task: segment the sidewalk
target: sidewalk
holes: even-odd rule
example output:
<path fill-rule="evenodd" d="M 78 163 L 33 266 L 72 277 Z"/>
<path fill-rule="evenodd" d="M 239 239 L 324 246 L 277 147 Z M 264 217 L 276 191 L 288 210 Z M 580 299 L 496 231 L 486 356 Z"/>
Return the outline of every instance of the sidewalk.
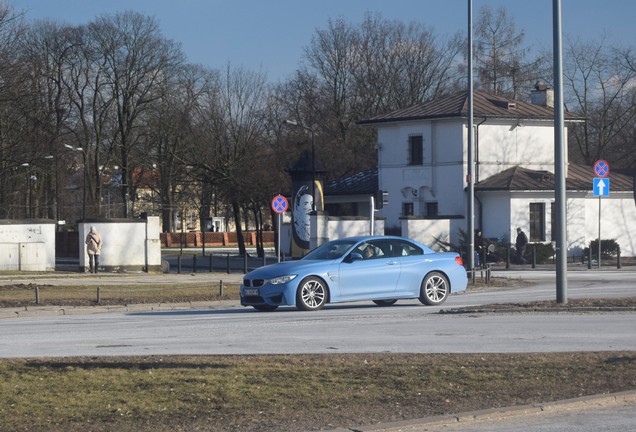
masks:
<path fill-rule="evenodd" d="M 30 306 L 11 308 L 0 308 L 0 319 L 51 316 L 84 315 L 88 315 L 115 312 L 124 313 L 147 312 L 160 312 L 179 311 L 195 309 L 200 310 L 225 309 L 234 306 L 239 306 L 238 300 L 211 300 L 209 301 L 187 302 L 180 303 L 148 304 L 110 305 L 80 306 Z"/>
<path fill-rule="evenodd" d="M 636 408 L 636 390 L 616 393 L 595 395 L 538 404 L 505 407 L 446 415 L 359 427 L 354 430 L 361 432 L 393 432 L 476 431 L 500 431 L 509 430 L 529 432 L 539 432 L 563 430 L 595 431 L 602 430 L 629 430 L 633 425 L 633 411 L 632 406 Z M 585 427 L 566 428 L 573 415 L 584 418 Z M 612 417 L 614 429 L 610 429 L 604 422 L 608 419 L 596 414 L 601 410 Z M 352 430 L 339 428 L 327 432 L 346 432 Z"/>

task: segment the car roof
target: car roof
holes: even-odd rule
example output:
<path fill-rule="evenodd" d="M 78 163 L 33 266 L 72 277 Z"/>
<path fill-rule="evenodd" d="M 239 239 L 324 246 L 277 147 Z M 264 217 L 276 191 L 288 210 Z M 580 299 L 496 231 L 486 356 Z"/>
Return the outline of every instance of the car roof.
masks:
<path fill-rule="evenodd" d="M 392 236 L 376 235 L 370 236 L 368 235 L 364 236 L 363 234 L 359 236 L 354 236 L 342 238 L 334 239 L 336 241 L 354 241 L 356 242 L 374 240 L 378 240 L 397 239 L 409 241 L 414 243 L 418 243 L 411 239 L 405 237 L 390 235 Z"/>

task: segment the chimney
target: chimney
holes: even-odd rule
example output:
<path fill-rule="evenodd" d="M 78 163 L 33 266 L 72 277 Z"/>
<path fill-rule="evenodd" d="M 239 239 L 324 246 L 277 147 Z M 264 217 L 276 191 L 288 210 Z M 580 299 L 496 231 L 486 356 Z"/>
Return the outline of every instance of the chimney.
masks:
<path fill-rule="evenodd" d="M 546 84 L 542 82 L 537 82 L 535 85 L 535 89 L 531 93 L 531 104 L 547 107 L 554 108 L 554 94 L 553 90 Z"/>

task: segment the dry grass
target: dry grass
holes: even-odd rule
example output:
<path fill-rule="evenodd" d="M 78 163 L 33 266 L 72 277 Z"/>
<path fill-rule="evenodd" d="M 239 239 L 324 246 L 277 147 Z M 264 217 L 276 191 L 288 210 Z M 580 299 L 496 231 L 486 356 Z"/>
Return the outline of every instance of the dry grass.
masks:
<path fill-rule="evenodd" d="M 222 290 L 219 284 L 198 283 L 152 286 L 138 284 L 97 286 L 54 286 L 29 283 L 28 284 L 0 286 L 0 307 L 20 307 L 40 305 L 81 306 L 96 305 L 99 297 L 99 304 L 106 305 L 119 305 L 147 303 L 176 303 L 194 301 L 227 300 L 239 298 L 239 285 L 224 284 Z M 36 303 L 36 287 L 38 294 L 38 303 Z"/>
<path fill-rule="evenodd" d="M 588 395 L 636 389 L 636 353 L 632 352 L 601 353 L 421 355 L 368 354 L 276 356 L 222 356 L 46 359 L 0 361 L 0 430 L 7 432 L 22 431 L 258 431 L 302 431 L 351 427 L 472 410 L 549 401 Z"/>
<path fill-rule="evenodd" d="M 473 410 L 550 401 L 568 398 L 636 389 L 636 352 L 599 353 L 499 354 L 377 354 L 266 356 L 177 356 L 158 357 L 34 359 L 0 360 L 0 430 L 4 432 L 129 431 L 141 432 L 186 431 L 302 431 L 343 428 Z M 218 286 L 191 285 L 148 288 L 137 286 L 110 286 L 103 289 L 102 299 L 109 304 L 206 300 L 219 296 Z M 95 287 L 52 287 L 40 286 L 40 298 L 47 304 L 95 304 Z M 34 304 L 34 285 L 0 287 L 0 306 Z M 623 299 L 571 300 L 564 307 L 636 307 L 635 298 Z M 559 306 L 552 302 L 513 305 L 521 311 Z M 223 298 L 238 299 L 238 286 L 226 286 Z M 489 305 L 491 310 L 512 305 Z"/>

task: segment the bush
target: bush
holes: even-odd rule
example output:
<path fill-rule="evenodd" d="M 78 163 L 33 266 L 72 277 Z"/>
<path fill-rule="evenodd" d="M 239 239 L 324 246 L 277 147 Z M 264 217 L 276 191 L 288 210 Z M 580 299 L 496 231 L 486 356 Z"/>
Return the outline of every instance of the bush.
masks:
<path fill-rule="evenodd" d="M 613 239 L 607 239 L 605 240 L 601 239 L 601 252 L 602 258 L 606 258 L 615 257 L 620 253 L 620 247 L 617 242 Z M 589 257 L 590 249 L 591 247 L 592 254 L 592 258 L 598 258 L 598 239 L 597 239 L 590 242 L 590 245 L 583 250 L 584 257 Z"/>
<path fill-rule="evenodd" d="M 543 264 L 552 263 L 556 251 L 551 243 L 528 243 L 524 256 L 528 264 L 533 262 L 533 254 L 536 250 L 536 264 Z"/>

